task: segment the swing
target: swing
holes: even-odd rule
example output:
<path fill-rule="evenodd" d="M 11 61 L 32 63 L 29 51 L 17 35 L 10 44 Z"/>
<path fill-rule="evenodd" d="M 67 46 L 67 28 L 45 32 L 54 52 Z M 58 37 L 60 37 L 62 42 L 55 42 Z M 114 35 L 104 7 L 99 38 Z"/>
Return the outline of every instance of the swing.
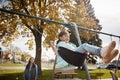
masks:
<path fill-rule="evenodd" d="M 59 55 L 67 62 L 72 65 L 77 66 L 78 66 L 78 67 L 83 65 L 84 62 L 87 55 L 86 53 L 81 53 L 70 50 L 62 47 L 59 47 L 58 50 Z"/>
<path fill-rule="evenodd" d="M 84 66 L 84 68 L 86 72 L 87 80 L 90 80 L 90 76 L 88 72 L 87 65 L 86 67 L 85 59 L 87 55 L 87 53 L 81 53 L 70 50 L 62 47 L 58 47 L 58 52 L 57 50 L 58 53 L 61 57 L 62 58 L 68 63 L 75 66 L 80 67 L 80 66 Z M 79 35 L 77 26 L 74 26 L 76 33 L 77 36 L 76 36 L 79 44 L 81 44 L 81 41 Z M 52 78 L 53 79 L 54 78 L 54 74 L 51 75 L 53 75 Z M 55 65 L 54 67 L 53 71 L 54 73 Z"/>
<path fill-rule="evenodd" d="M 74 71 L 74 69 L 63 70 L 61 69 L 55 69 L 55 65 L 58 63 L 56 63 L 57 57 L 56 55 L 54 65 L 53 67 L 52 78 L 51 80 L 54 80 L 54 77 L 57 76 L 59 78 L 60 75 L 64 76 L 66 80 L 68 74 L 70 76 L 71 74 L 71 79 L 75 78 L 74 77 L 74 75 L 78 74 Z"/>
<path fill-rule="evenodd" d="M 86 56 L 88 55 L 86 53 L 79 53 L 79 52 L 76 52 L 62 47 L 58 47 L 58 49 L 54 46 L 54 49 L 53 50 L 55 52 L 56 49 L 58 53 L 61 56 L 61 58 L 63 58 L 64 60 L 70 64 L 75 66 L 78 66 L 79 67 L 79 66 L 83 66 L 83 63 L 84 63 Z M 71 69 L 71 70 L 69 70 L 69 73 L 68 70 L 67 71 L 65 71 L 65 73 L 62 71 L 62 73 L 59 74 L 56 74 L 57 72 L 60 72 L 55 70 L 56 60 L 57 60 L 57 57 L 55 57 L 55 62 L 54 61 L 53 72 L 52 72 L 52 80 L 54 80 L 54 75 L 68 75 L 69 74 L 69 75 L 72 75 L 72 79 L 74 74 L 76 74 L 74 71 L 74 70 Z M 71 70 L 73 71 L 71 72 Z M 60 71 L 61 72 L 61 71 Z"/>

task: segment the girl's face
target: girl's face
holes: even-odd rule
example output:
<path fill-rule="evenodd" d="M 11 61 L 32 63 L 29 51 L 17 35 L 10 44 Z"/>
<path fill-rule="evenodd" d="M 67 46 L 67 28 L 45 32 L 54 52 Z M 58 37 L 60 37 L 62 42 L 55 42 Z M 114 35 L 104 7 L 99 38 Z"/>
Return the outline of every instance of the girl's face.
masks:
<path fill-rule="evenodd" d="M 69 42 L 70 40 L 70 35 L 67 31 L 67 33 L 61 36 L 60 39 L 62 41 Z"/>
<path fill-rule="evenodd" d="M 30 63 L 34 63 L 34 58 L 31 58 L 30 61 Z"/>

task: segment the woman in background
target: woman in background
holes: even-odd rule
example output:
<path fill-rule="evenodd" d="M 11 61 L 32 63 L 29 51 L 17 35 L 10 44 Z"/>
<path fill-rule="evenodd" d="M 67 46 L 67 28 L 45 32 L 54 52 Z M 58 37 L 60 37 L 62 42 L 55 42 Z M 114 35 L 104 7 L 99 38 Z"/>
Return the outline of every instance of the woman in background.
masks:
<path fill-rule="evenodd" d="M 32 56 L 29 60 L 28 64 L 26 65 L 26 69 L 25 67 L 23 78 L 24 76 L 24 80 L 37 80 L 38 74 L 38 69 L 37 64 L 35 64 L 34 60 L 35 60 Z"/>

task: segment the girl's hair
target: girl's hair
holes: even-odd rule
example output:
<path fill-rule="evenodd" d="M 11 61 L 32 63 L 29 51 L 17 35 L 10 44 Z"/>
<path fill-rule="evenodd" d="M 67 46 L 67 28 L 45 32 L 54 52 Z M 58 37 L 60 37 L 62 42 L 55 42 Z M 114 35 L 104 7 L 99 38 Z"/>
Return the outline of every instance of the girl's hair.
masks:
<path fill-rule="evenodd" d="M 31 57 L 29 60 L 27 65 L 26 68 L 29 68 L 30 67 L 30 63 L 32 62 L 30 62 L 32 58 L 33 58 L 35 57 Z M 35 63 L 33 63 L 33 67 L 35 67 Z"/>
<path fill-rule="evenodd" d="M 58 35 L 58 39 L 57 44 L 61 41 L 60 38 L 61 37 L 64 35 L 68 34 L 68 31 L 65 30 L 61 31 Z"/>

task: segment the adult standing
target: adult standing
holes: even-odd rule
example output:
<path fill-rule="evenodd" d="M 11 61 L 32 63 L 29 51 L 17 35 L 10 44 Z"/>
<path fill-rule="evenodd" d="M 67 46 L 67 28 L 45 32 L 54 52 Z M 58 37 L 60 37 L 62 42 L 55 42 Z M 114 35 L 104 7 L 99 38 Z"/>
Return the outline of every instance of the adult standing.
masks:
<path fill-rule="evenodd" d="M 38 74 L 38 68 L 37 64 L 35 64 L 34 60 L 35 60 L 32 56 L 29 60 L 28 64 L 26 65 L 26 69 L 25 67 L 23 78 L 24 76 L 24 80 L 37 80 Z"/>

